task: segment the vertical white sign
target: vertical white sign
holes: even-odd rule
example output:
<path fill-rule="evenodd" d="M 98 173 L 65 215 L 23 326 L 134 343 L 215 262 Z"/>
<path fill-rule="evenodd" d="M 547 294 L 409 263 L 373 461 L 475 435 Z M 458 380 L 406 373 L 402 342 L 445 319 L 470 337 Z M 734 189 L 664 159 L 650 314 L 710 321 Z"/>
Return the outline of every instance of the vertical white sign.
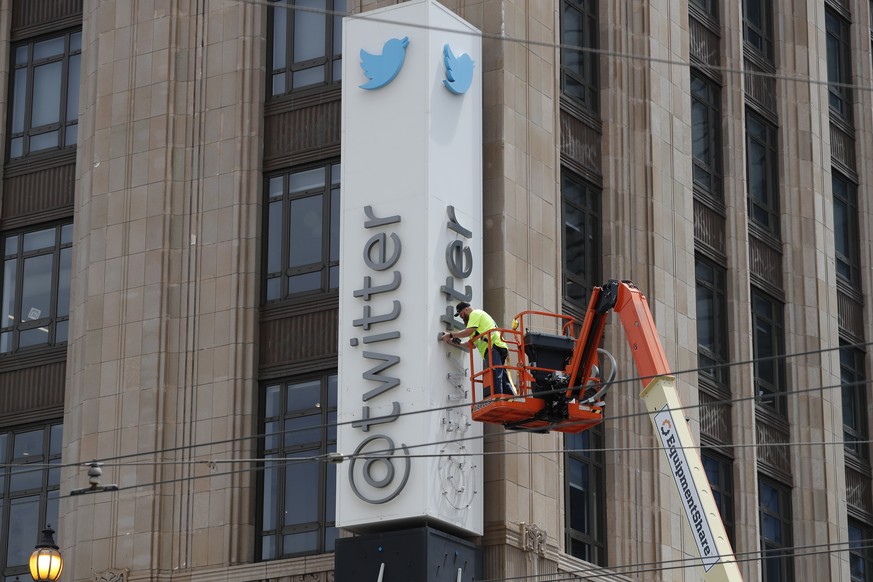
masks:
<path fill-rule="evenodd" d="M 482 124 L 481 37 L 479 31 L 436 2 L 421 0 L 345 18 L 343 27 L 342 172 L 338 452 L 350 456 L 337 470 L 337 525 L 357 532 L 438 523 L 458 532 L 481 535 L 483 498 L 481 426 L 471 421 L 469 383 L 464 376 L 470 357 L 437 341 L 439 332 L 450 329 L 454 306 L 460 299 L 481 306 L 482 272 Z"/>

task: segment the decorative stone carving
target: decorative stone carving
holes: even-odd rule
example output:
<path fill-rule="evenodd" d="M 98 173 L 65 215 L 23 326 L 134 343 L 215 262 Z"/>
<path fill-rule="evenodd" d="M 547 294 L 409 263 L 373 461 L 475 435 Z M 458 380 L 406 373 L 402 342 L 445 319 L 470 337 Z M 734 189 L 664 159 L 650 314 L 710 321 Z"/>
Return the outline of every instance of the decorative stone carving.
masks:
<path fill-rule="evenodd" d="M 94 575 L 93 582 L 127 582 L 129 571 L 128 569 L 109 569 L 105 571 Z"/>
<path fill-rule="evenodd" d="M 534 524 L 528 524 L 523 522 L 520 524 L 522 536 L 523 548 L 525 551 L 534 552 L 542 557 L 545 553 L 546 542 L 547 536 L 547 532 Z"/>

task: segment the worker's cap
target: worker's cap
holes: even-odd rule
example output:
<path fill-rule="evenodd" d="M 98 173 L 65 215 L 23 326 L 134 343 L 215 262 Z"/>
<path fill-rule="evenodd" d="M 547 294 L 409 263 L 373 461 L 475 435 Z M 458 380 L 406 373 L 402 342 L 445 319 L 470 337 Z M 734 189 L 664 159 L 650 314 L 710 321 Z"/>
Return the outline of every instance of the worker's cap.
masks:
<path fill-rule="evenodd" d="M 470 304 L 466 302 L 461 302 L 457 304 L 455 312 L 455 316 L 458 316 L 465 309 L 471 306 L 470 305 Z"/>

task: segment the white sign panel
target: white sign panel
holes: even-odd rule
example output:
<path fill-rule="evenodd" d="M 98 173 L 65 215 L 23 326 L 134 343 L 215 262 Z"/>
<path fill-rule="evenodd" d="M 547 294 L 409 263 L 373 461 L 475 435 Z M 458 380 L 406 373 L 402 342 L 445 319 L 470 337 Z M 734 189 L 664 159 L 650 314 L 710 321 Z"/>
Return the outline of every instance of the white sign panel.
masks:
<path fill-rule="evenodd" d="M 342 173 L 338 452 L 350 456 L 337 470 L 337 525 L 358 532 L 438 523 L 460 533 L 481 535 L 483 498 L 481 425 L 471 422 L 469 384 L 464 375 L 470 356 L 437 341 L 439 332 L 451 329 L 455 304 L 462 300 L 481 306 L 482 270 L 482 121 L 481 35 L 476 29 L 436 2 L 421 0 L 345 18 L 343 26 Z"/>
<path fill-rule="evenodd" d="M 667 457 L 669 466 L 678 490 L 687 519 L 690 526 L 700 555 L 704 564 L 704 569 L 708 572 L 720 559 L 716 541 L 694 480 L 692 471 L 679 434 L 676 430 L 677 422 L 685 422 L 684 418 L 676 419 L 668 407 L 664 406 L 653 418 L 662 447 Z"/>

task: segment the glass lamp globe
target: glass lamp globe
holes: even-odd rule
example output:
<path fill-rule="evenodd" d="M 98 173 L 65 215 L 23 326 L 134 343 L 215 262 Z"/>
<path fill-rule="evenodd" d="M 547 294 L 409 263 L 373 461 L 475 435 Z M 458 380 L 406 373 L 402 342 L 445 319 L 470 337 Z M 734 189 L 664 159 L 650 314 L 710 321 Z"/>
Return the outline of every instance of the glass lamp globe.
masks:
<path fill-rule="evenodd" d="M 31 576 L 35 582 L 57 582 L 63 569 L 63 559 L 53 538 L 54 531 L 49 525 L 42 532 L 42 537 L 39 544 L 36 545 L 34 552 L 30 555 L 29 565 Z"/>

